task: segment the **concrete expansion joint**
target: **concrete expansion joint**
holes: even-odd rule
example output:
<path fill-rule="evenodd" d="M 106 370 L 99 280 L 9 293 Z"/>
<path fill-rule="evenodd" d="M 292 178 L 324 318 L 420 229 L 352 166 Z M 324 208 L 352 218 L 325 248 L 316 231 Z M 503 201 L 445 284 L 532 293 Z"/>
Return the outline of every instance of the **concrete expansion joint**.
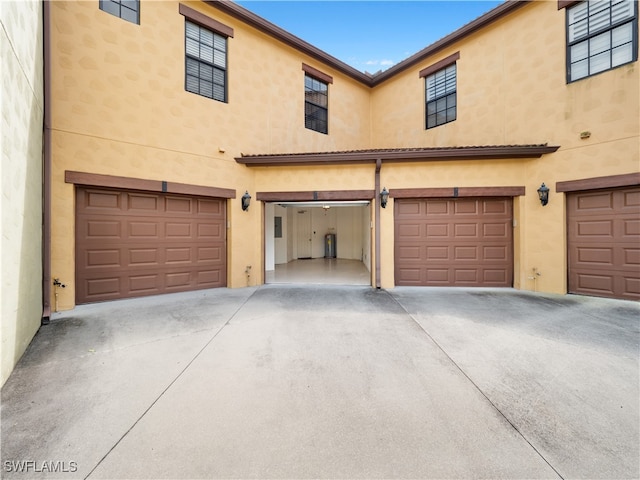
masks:
<path fill-rule="evenodd" d="M 215 331 L 211 337 L 176 376 L 169 383 L 130 426 L 124 434 L 118 438 L 105 454 L 100 459 L 87 475 L 85 478 L 89 478 L 93 473 L 118 446 L 150 411 L 158 402 L 184 374 L 209 346 L 216 338 L 230 323 L 244 307 L 260 288 L 257 288 L 243 301 L 229 317 L 225 323 Z"/>
<path fill-rule="evenodd" d="M 550 462 L 533 444 L 507 416 L 489 397 L 480 387 L 461 367 L 446 351 L 409 311 L 395 297 L 385 290 L 385 292 L 411 319 L 428 338 L 446 357 L 451 363 L 471 384 L 486 400 L 491 406 L 511 427 L 535 452 L 556 474 L 558 478 L 564 480 L 564 477 Z"/>

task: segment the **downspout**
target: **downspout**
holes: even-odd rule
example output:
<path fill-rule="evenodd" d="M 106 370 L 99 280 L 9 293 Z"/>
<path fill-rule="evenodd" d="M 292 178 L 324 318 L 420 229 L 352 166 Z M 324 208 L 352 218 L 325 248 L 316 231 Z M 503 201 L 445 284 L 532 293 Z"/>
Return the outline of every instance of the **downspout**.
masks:
<path fill-rule="evenodd" d="M 42 247 L 43 297 L 43 308 L 41 324 L 45 325 L 49 323 L 51 312 L 50 297 L 51 291 L 51 215 L 51 91 L 50 33 L 50 0 L 43 0 L 43 49 L 44 77 L 43 81 L 44 87 L 44 114 L 43 137 L 43 201 Z"/>
<path fill-rule="evenodd" d="M 377 289 L 381 289 L 381 269 L 380 260 L 381 256 L 380 239 L 381 235 L 380 231 L 381 209 L 379 198 L 380 186 L 380 173 L 382 162 L 381 158 L 376 160 L 375 179 L 375 252 L 375 285 Z"/>

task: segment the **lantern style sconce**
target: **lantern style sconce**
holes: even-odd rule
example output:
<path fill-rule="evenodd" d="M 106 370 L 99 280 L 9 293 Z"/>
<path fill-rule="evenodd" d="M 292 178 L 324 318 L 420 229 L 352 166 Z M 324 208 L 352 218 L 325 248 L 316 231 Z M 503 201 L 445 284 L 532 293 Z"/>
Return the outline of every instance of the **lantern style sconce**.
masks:
<path fill-rule="evenodd" d="M 383 187 L 383 189 L 380 193 L 380 204 L 382 208 L 386 208 L 387 203 L 388 201 L 389 193 L 386 188 L 387 187 Z"/>
<path fill-rule="evenodd" d="M 542 207 L 543 206 L 547 205 L 549 197 L 549 189 L 543 182 L 538 190 L 537 190 Z"/>
<path fill-rule="evenodd" d="M 242 211 L 247 211 L 249 207 L 251 199 L 250 193 L 249 195 L 247 190 L 244 195 L 241 198 Z"/>

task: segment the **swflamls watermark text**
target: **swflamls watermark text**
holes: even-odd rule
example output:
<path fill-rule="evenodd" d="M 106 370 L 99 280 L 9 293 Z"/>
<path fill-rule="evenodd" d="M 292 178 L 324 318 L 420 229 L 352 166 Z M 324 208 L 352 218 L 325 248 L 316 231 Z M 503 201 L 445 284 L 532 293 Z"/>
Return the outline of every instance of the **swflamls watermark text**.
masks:
<path fill-rule="evenodd" d="M 24 460 L 8 460 L 3 462 L 3 468 L 5 472 L 12 473 L 75 473 L 78 469 L 78 464 L 74 461 L 46 461 Z"/>

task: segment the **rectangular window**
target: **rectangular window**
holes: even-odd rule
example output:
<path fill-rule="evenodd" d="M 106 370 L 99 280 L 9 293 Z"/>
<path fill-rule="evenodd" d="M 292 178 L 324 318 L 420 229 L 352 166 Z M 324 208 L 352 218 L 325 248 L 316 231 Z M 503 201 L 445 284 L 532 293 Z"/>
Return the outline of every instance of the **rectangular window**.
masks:
<path fill-rule="evenodd" d="M 426 128 L 429 129 L 456 120 L 457 94 L 456 64 L 454 63 L 425 77 L 426 99 Z"/>
<path fill-rule="evenodd" d="M 328 134 L 328 84 L 305 73 L 305 127 L 324 134 Z"/>
<path fill-rule="evenodd" d="M 638 35 L 637 12 L 637 3 L 633 0 L 594 0 L 582 2 L 567 9 L 567 81 L 572 82 L 637 60 L 637 39 Z"/>
<path fill-rule="evenodd" d="M 104 11 L 134 24 L 139 24 L 139 17 L 140 5 L 139 0 L 99 0 L 99 8 Z"/>
<path fill-rule="evenodd" d="M 186 71 L 185 90 L 194 93 L 223 102 L 227 102 L 227 38 L 187 20 L 186 27 L 185 49 L 186 53 Z"/>

